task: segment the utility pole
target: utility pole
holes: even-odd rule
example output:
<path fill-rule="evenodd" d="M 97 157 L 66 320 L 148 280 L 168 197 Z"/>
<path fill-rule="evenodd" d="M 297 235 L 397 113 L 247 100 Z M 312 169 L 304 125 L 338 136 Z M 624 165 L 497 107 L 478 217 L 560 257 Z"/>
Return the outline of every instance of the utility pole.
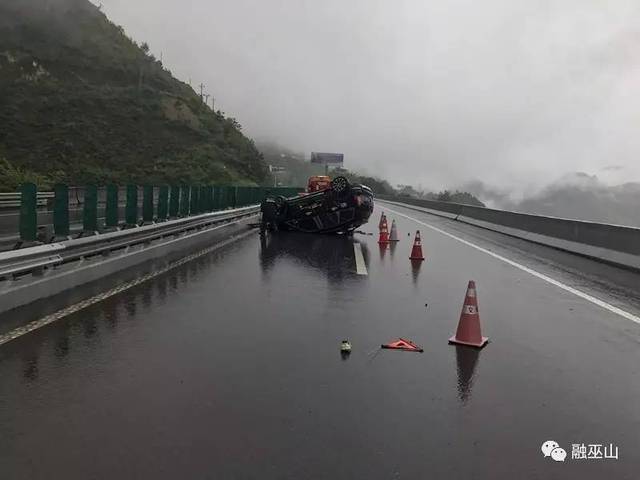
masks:
<path fill-rule="evenodd" d="M 200 92 L 201 100 L 203 100 L 204 96 L 204 89 L 205 85 L 202 83 L 198 86 L 200 87 Z"/>
<path fill-rule="evenodd" d="M 208 103 L 208 98 L 212 95 L 208 94 L 204 94 L 204 101 L 205 107 Z"/>

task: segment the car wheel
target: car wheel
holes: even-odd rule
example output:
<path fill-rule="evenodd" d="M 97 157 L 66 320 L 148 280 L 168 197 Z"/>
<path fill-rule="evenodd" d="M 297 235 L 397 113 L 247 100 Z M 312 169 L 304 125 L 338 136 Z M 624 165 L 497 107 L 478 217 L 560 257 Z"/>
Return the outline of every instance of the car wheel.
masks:
<path fill-rule="evenodd" d="M 338 176 L 340 177 L 337 177 L 331 181 L 331 189 L 338 194 L 341 194 L 348 190 L 349 184 L 348 180 L 344 177 L 342 176 Z"/>

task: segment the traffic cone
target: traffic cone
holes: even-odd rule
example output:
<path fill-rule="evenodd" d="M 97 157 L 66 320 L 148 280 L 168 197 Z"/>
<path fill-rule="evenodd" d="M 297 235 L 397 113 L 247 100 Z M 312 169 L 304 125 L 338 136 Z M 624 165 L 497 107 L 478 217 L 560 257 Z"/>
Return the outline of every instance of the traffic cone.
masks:
<path fill-rule="evenodd" d="M 385 217 L 380 230 L 378 243 L 382 245 L 383 244 L 385 245 L 389 243 L 389 236 L 386 219 Z"/>
<path fill-rule="evenodd" d="M 390 242 L 397 242 L 399 241 L 397 229 L 395 219 L 392 222 L 389 239 Z"/>
<path fill-rule="evenodd" d="M 385 220 L 386 218 L 384 212 L 382 212 L 381 215 L 379 223 L 379 230 L 381 229 L 384 221 L 387 221 Z"/>
<path fill-rule="evenodd" d="M 481 348 L 485 346 L 489 338 L 482 336 L 478 308 L 475 281 L 469 281 L 465 298 L 457 329 L 456 334 L 449 339 L 449 343 L 476 347 Z"/>
<path fill-rule="evenodd" d="M 420 232 L 419 229 L 416 233 L 416 234 L 415 238 L 410 257 L 408 257 L 412 260 L 424 260 L 424 255 L 423 257 L 421 242 Z"/>

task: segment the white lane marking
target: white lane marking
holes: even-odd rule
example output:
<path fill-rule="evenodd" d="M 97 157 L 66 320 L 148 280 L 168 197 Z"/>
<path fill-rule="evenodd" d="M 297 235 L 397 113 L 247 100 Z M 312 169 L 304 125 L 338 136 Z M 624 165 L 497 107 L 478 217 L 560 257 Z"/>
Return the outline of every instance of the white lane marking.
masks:
<path fill-rule="evenodd" d="M 83 309 L 156 277 L 169 271 L 190 261 L 205 255 L 226 245 L 247 236 L 254 231 L 249 229 L 248 231 L 235 236 L 171 263 L 159 270 L 149 273 L 111 289 L 64 308 L 44 317 L 12 330 L 0 336 L 0 346 Z"/>
<path fill-rule="evenodd" d="M 456 240 L 464 244 L 489 255 L 516 268 L 528 273 L 553 285 L 577 296 L 624 318 L 640 324 L 640 317 L 619 308 L 579 290 L 574 288 L 537 271 L 516 262 L 454 235 L 443 230 L 396 211 L 387 208 L 387 210 L 400 216 L 406 218 L 446 236 Z"/>
<path fill-rule="evenodd" d="M 363 254 L 361 244 L 354 241 L 354 253 L 355 257 L 356 267 L 357 274 L 362 275 L 368 275 L 368 273 Z"/>

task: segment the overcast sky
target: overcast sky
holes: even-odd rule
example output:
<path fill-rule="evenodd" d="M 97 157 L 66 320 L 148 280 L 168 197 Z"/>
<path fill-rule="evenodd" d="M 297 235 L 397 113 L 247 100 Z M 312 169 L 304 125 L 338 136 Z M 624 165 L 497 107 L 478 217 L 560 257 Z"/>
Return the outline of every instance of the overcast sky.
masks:
<path fill-rule="evenodd" d="M 196 85 L 202 81 L 217 100 L 217 107 L 238 119 L 250 136 L 272 138 L 295 150 L 345 152 L 346 167 L 387 178 L 393 183 L 409 183 L 433 189 L 456 185 L 474 179 L 524 192 L 578 169 L 614 183 L 640 179 L 640 2 L 636 0 L 382 0 L 102 0 L 104 12 L 138 41 L 147 41 L 153 51 L 177 77 Z"/>

